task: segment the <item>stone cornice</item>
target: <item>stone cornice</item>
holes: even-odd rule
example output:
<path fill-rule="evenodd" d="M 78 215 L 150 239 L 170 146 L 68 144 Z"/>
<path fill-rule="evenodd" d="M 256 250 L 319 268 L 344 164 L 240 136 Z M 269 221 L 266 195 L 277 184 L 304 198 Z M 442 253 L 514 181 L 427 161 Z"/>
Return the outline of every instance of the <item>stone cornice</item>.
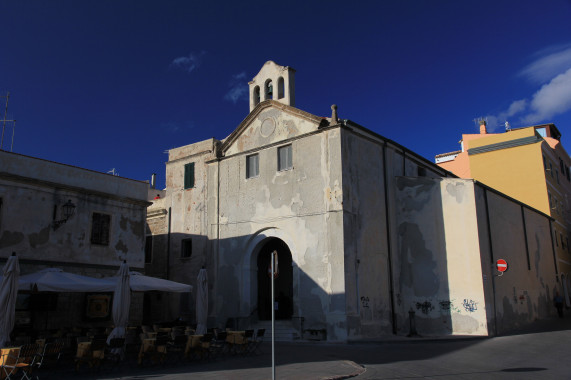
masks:
<path fill-rule="evenodd" d="M 84 188 L 58 183 L 36 179 L 34 178 L 26 177 L 4 172 L 0 172 L 0 181 L 6 180 L 30 185 L 60 190 L 64 190 L 84 195 L 98 196 L 104 198 L 146 207 L 153 203 L 146 200 L 135 199 L 128 197 L 123 197 L 110 193 L 92 190 Z"/>

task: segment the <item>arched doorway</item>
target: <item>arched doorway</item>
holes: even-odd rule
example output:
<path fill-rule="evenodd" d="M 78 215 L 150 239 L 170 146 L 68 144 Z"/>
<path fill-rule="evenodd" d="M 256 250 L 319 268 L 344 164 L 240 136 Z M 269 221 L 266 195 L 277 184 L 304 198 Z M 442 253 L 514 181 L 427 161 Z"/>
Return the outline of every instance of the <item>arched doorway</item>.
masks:
<path fill-rule="evenodd" d="M 275 288 L 275 301 L 277 305 L 275 312 L 276 319 L 291 319 L 293 312 L 293 281 L 292 258 L 291 253 L 288 247 L 282 240 L 275 238 L 269 238 L 264 242 L 257 259 L 258 318 L 261 320 L 267 320 L 271 319 L 271 279 L 268 272 L 271 264 L 271 253 L 277 250 L 278 256 L 278 266 L 279 274 L 275 280 L 274 284 Z"/>

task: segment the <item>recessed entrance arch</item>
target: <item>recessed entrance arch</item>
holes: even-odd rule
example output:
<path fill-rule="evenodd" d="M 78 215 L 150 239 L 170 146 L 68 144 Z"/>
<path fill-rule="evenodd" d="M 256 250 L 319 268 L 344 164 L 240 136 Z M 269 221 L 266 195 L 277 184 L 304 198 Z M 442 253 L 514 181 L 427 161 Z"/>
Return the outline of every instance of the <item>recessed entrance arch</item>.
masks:
<path fill-rule="evenodd" d="M 271 265 L 271 255 L 275 250 L 278 254 L 278 267 L 279 273 L 274 283 L 275 289 L 275 315 L 276 319 L 291 319 L 293 312 L 293 279 L 292 256 L 289 248 L 285 242 L 280 239 L 272 237 L 264 240 L 257 257 L 257 292 L 258 318 L 261 320 L 267 320 L 271 319 L 272 302 L 271 297 L 271 279 L 269 274 L 269 270 Z"/>

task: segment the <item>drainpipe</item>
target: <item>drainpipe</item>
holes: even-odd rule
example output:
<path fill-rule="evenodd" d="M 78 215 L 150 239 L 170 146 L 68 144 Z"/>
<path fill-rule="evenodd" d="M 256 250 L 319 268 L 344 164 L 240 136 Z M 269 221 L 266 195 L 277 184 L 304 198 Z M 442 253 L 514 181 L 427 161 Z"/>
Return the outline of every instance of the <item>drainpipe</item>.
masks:
<path fill-rule="evenodd" d="M 214 267 L 216 271 L 215 274 L 214 286 L 213 290 L 214 294 L 213 300 L 217 300 L 218 290 L 219 268 L 220 258 L 220 220 L 219 216 L 220 204 L 220 158 L 218 157 L 219 151 L 218 152 L 219 147 L 217 145 L 215 154 L 217 158 L 216 167 L 217 165 L 217 172 L 216 195 L 216 208 L 215 212 L 216 222 L 216 246 L 215 263 Z M 219 306 L 215 303 L 213 310 L 220 310 Z M 217 323 L 220 323 L 220 320 L 217 320 Z"/>
<path fill-rule="evenodd" d="M 555 271 L 557 282 L 559 281 L 558 271 L 557 260 L 554 242 L 553 235 L 553 231 L 552 222 L 550 219 L 549 223 L 550 233 L 552 249 L 554 261 L 555 269 Z"/>
<path fill-rule="evenodd" d="M 170 271 L 170 261 L 171 241 L 171 215 L 172 209 L 173 208 L 169 207 L 168 214 L 168 220 L 167 241 L 167 246 L 166 267 L 166 279 L 169 279 Z"/>
<path fill-rule="evenodd" d="M 385 140 L 383 148 L 383 176 L 385 191 L 384 190 L 385 200 L 386 231 L 387 238 L 388 260 L 388 268 L 390 287 L 389 285 L 390 292 L 391 314 L 391 318 L 393 334 L 396 335 L 397 333 L 397 326 L 396 321 L 394 300 L 393 277 L 391 239 L 390 219 L 389 214 L 389 199 L 388 195 L 387 174 L 387 153 L 386 155 L 387 144 Z"/>
<path fill-rule="evenodd" d="M 488 238 L 490 255 L 490 259 L 491 265 L 494 265 L 494 259 L 492 239 L 489 212 L 489 207 L 487 193 L 487 189 L 484 188 L 484 196 L 486 215 L 486 222 Z M 492 273 L 491 277 L 492 283 L 493 300 L 494 316 L 494 335 L 496 336 L 498 335 L 497 322 L 496 293 L 495 280 L 496 276 Z"/>

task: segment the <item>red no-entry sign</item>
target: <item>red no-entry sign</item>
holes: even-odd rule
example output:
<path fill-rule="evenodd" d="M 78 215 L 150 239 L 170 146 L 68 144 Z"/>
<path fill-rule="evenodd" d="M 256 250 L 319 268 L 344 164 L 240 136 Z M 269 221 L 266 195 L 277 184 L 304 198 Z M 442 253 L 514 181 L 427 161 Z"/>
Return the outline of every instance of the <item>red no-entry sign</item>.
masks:
<path fill-rule="evenodd" d="M 508 267 L 508 266 L 507 262 L 503 259 L 498 259 L 496 263 L 497 270 L 501 272 L 503 272 L 507 271 Z"/>

